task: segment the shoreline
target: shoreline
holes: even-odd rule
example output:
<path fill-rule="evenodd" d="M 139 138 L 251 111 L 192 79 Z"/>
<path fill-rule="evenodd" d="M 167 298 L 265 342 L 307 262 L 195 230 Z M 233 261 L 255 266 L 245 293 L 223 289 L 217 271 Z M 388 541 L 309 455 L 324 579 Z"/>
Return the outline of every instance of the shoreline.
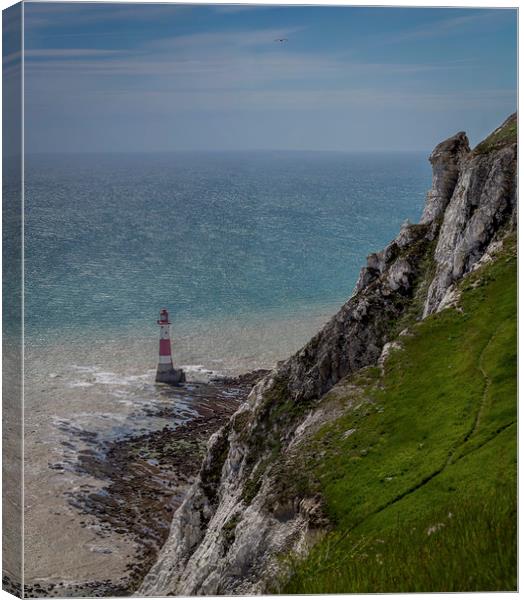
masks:
<path fill-rule="evenodd" d="M 100 541 L 100 554 L 105 554 L 104 538 L 117 534 L 129 542 L 126 570 L 111 579 L 82 581 L 72 583 L 36 581 L 24 585 L 25 595 L 29 597 L 84 597 L 123 596 L 132 594 L 152 566 L 169 533 L 172 517 L 199 472 L 208 441 L 212 434 L 225 424 L 248 395 L 252 388 L 269 371 L 258 370 L 233 378 L 214 379 L 207 383 L 188 382 L 181 387 L 192 397 L 195 416 L 181 424 L 108 442 L 99 442 L 95 439 L 78 454 L 75 469 L 78 474 L 90 476 L 104 483 L 97 491 L 81 490 L 66 493 L 66 501 L 80 517 L 79 526 L 93 530 Z M 175 405 L 152 411 L 150 416 L 176 417 Z"/>

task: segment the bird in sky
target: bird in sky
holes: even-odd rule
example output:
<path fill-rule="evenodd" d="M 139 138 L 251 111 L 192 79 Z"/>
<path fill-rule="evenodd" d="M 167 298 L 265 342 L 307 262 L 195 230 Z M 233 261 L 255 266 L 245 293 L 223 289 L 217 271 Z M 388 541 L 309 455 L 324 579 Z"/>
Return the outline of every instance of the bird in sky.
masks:
<path fill-rule="evenodd" d="M 286 38 L 278 38 L 274 40 L 275 42 L 282 43 L 286 42 L 289 40 Z"/>

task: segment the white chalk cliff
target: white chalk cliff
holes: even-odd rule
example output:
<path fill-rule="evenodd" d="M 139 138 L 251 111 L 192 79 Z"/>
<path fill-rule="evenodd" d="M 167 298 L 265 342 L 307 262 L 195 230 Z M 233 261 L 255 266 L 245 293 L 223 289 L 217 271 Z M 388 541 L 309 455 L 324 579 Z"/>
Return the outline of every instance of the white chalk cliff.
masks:
<path fill-rule="evenodd" d="M 298 497 L 284 501 L 277 491 L 271 468 L 276 456 L 289 452 L 308 428 L 327 417 L 318 406 L 321 397 L 346 375 L 378 361 L 386 344 L 391 350 L 408 313 L 419 320 L 452 303 L 456 284 L 481 261 L 488 260 L 502 238 L 516 227 L 516 115 L 512 115 L 497 131 L 471 151 L 466 135 L 462 132 L 439 144 L 431 155 L 433 181 L 419 225 L 404 225 L 398 236 L 383 250 L 368 257 L 353 294 L 335 316 L 300 350 L 258 383 L 228 424 L 211 438 L 200 475 L 174 517 L 170 535 L 156 563 L 143 582 L 136 595 L 249 594 L 263 593 L 279 569 L 277 554 L 303 549 L 326 524 L 317 497 Z"/>

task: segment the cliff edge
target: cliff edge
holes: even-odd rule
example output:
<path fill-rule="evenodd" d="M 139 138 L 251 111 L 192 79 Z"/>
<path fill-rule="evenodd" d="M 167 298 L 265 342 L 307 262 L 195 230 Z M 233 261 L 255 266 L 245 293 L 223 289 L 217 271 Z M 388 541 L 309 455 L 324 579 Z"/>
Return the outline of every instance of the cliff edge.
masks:
<path fill-rule="evenodd" d="M 404 225 L 396 238 L 385 249 L 368 257 L 352 296 L 318 334 L 300 350 L 258 383 L 228 424 L 212 437 L 199 477 L 173 519 L 170 536 L 157 561 L 137 593 L 141 595 L 244 594 L 265 593 L 287 569 L 278 556 L 306 556 L 318 540 L 344 523 L 348 532 L 385 507 L 400 500 L 423 481 L 428 483 L 455 460 L 457 449 L 471 443 L 472 436 L 480 435 L 485 411 L 482 373 L 485 356 L 479 356 L 471 381 L 471 391 L 448 433 L 433 441 L 434 457 L 421 452 L 427 442 L 423 437 L 416 443 L 422 445 L 396 474 L 376 476 L 382 487 L 387 480 L 395 483 L 377 492 L 351 487 L 341 496 L 332 495 L 334 488 L 368 455 L 380 462 L 380 437 L 399 425 L 403 403 L 399 403 L 398 415 L 381 434 L 373 429 L 373 442 L 357 436 L 360 425 L 337 432 L 337 445 L 325 442 L 325 425 L 339 423 L 367 405 L 365 419 L 370 419 L 369 406 L 394 406 L 399 384 L 386 379 L 395 351 L 423 342 L 418 326 L 444 327 L 438 315 L 447 309 L 463 320 L 445 326 L 467 332 L 469 315 L 480 315 L 484 305 L 469 298 L 469 279 L 503 256 L 509 265 L 508 244 L 516 231 L 517 118 L 514 114 L 472 151 L 465 133 L 461 132 L 438 145 L 430 156 L 434 176 L 420 223 Z M 403 373 L 424 353 L 419 348 L 412 356 L 405 350 Z M 348 439 L 347 463 L 329 463 L 330 456 L 339 456 Z M 440 406 L 438 370 L 435 365 L 435 410 Z M 333 480 L 324 479 L 322 469 L 342 469 Z M 481 416 L 468 403 L 476 393 L 483 412 Z M 413 411 L 425 411 L 416 404 L 424 395 L 424 389 L 413 395 Z M 457 375 L 467 380 L 466 367 L 457 359 Z M 463 297 L 475 307 L 468 312 L 461 303 Z M 442 410 L 455 400 L 442 398 Z M 345 504 L 345 497 L 353 495 L 355 504 Z M 495 332 L 486 332 L 487 340 L 495 339 Z M 385 394 L 390 403 L 376 401 Z M 366 472 L 374 472 L 371 461 Z"/>

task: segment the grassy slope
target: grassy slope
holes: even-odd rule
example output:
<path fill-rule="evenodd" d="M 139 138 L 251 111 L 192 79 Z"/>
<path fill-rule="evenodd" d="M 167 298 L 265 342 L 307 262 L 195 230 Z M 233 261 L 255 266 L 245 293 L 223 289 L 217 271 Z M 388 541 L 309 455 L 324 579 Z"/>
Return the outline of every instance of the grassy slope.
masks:
<path fill-rule="evenodd" d="M 517 114 L 515 113 L 508 118 L 502 125 L 484 140 L 477 145 L 473 152 L 476 154 L 486 154 L 509 144 L 517 142 Z"/>
<path fill-rule="evenodd" d="M 292 576 L 280 591 L 291 593 L 510 590 L 516 588 L 516 242 L 510 237 L 500 258 L 465 279 L 460 312 L 451 308 L 410 328 L 414 335 L 402 337 L 404 349 L 391 355 L 382 376 L 377 368 L 366 370 L 341 383 L 324 400 L 351 406 L 341 418 L 327 424 L 296 452 L 289 464 L 280 467 L 287 482 L 294 473 L 295 490 L 320 491 L 334 530 L 316 545 L 305 560 L 290 562 Z"/>

